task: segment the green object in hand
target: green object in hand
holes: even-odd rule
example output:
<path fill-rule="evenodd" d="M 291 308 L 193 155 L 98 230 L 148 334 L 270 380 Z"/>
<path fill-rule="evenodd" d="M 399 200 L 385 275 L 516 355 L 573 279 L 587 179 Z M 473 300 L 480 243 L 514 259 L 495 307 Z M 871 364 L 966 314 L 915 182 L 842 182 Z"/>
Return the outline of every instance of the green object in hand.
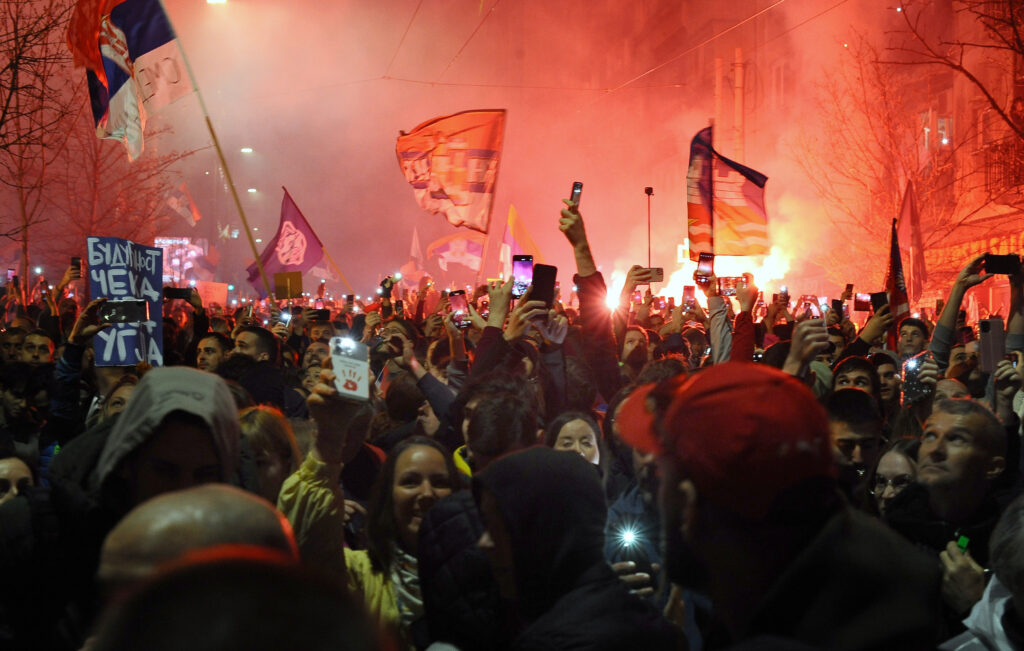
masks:
<path fill-rule="evenodd" d="M 961 552 L 966 553 L 970 540 L 967 536 L 962 535 L 958 538 L 957 545 Z"/>

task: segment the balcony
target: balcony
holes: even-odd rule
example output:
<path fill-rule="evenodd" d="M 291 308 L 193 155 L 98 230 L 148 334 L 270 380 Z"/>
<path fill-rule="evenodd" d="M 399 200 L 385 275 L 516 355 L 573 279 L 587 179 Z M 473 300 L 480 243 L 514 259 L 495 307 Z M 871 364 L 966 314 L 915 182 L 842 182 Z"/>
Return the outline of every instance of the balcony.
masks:
<path fill-rule="evenodd" d="M 1020 192 L 1024 183 L 1024 141 L 1014 135 L 986 144 L 982 150 L 982 170 L 985 176 L 985 188 L 989 196 L 999 196 L 1009 192 Z"/>

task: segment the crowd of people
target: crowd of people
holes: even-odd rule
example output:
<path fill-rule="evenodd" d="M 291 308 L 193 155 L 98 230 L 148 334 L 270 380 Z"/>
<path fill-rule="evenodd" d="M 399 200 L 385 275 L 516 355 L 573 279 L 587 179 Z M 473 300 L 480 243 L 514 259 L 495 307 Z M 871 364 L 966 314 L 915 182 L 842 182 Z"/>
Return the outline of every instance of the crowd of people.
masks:
<path fill-rule="evenodd" d="M 631 268 L 617 308 L 611 310 L 578 207 L 567 200 L 557 222 L 575 256 L 575 304 L 514 295 L 512 279 L 471 290 L 465 314 L 426 279 L 409 292 L 387 277 L 372 304 L 253 302 L 233 310 L 203 305 L 198 293 L 163 303 L 163 366 L 98 366 L 93 348 L 104 298 L 80 306 L 63 295 L 81 272 L 71 267 L 55 290 L 24 306 L 10 293 L 0 339 L 0 648 L 5 649 L 702 649 L 1024 649 L 1024 500 L 1020 493 L 1024 363 L 1024 274 L 1011 275 L 1004 355 L 992 370 L 979 364 L 979 335 L 960 309 L 968 290 L 992 278 L 979 257 L 962 268 L 934 322 L 908 316 L 895 324 L 889 305 L 878 305 L 859 329 L 843 308 L 816 314 L 783 298 L 764 304 L 751 276 L 724 297 L 713 275 L 699 285 L 707 301 L 632 299 L 653 277 L 647 268 Z M 365 396 L 339 390 L 331 349 L 336 336 L 366 345 L 371 383 Z"/>

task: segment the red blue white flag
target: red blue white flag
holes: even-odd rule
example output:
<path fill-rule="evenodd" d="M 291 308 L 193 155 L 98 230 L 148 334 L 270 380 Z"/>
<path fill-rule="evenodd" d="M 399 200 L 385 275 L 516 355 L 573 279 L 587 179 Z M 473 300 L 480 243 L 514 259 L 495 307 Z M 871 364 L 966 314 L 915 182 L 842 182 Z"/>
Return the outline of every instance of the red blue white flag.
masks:
<path fill-rule="evenodd" d="M 688 235 L 691 260 L 697 260 L 700 252 L 709 252 L 717 255 L 740 256 L 767 255 L 770 251 L 764 193 L 767 176 L 721 155 L 712 148 L 712 126 L 697 133 L 691 143 L 689 166 L 687 178 Z"/>
<path fill-rule="evenodd" d="M 482 111 L 467 111 L 430 120 L 419 125 L 409 133 L 402 132 L 396 144 L 396 152 L 401 169 L 407 181 L 412 185 L 416 199 L 420 206 L 429 212 L 443 214 L 449 223 L 487 233 L 503 140 L 505 110 L 487 110 Z"/>
<path fill-rule="evenodd" d="M 153 111 L 189 93 L 192 89 L 173 30 L 159 0 L 80 0 L 76 5 L 69 27 L 67 42 L 77 64 L 86 66 L 93 115 L 98 137 L 119 140 L 124 144 L 130 159 L 136 159 L 143 152 L 143 136 L 147 111 Z"/>
<path fill-rule="evenodd" d="M 456 263 L 478 272 L 481 267 L 485 238 L 482 234 L 459 232 L 436 240 L 427 247 L 426 254 L 428 259 L 436 258 L 439 266 L 442 270 L 447 272 L 450 264 Z"/>
<path fill-rule="evenodd" d="M 904 318 L 910 315 L 910 308 L 907 288 L 905 280 L 899 245 L 897 229 L 897 220 L 894 219 L 892 223 L 890 249 L 890 258 L 886 276 L 885 285 L 889 300 L 890 314 L 894 317 L 893 324 L 888 333 L 888 346 L 890 350 L 898 350 L 897 345 L 899 330 L 899 322 Z"/>

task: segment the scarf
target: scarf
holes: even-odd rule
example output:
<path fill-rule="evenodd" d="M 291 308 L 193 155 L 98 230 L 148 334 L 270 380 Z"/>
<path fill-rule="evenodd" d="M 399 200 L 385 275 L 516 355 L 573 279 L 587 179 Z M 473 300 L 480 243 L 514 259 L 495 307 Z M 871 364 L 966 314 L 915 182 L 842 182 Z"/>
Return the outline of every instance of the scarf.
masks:
<path fill-rule="evenodd" d="M 407 553 L 397 545 L 393 545 L 392 550 L 394 557 L 390 570 L 390 578 L 395 594 L 402 625 L 405 629 L 410 630 L 415 622 L 423 617 L 424 611 L 418 572 L 418 562 L 416 557 Z"/>

